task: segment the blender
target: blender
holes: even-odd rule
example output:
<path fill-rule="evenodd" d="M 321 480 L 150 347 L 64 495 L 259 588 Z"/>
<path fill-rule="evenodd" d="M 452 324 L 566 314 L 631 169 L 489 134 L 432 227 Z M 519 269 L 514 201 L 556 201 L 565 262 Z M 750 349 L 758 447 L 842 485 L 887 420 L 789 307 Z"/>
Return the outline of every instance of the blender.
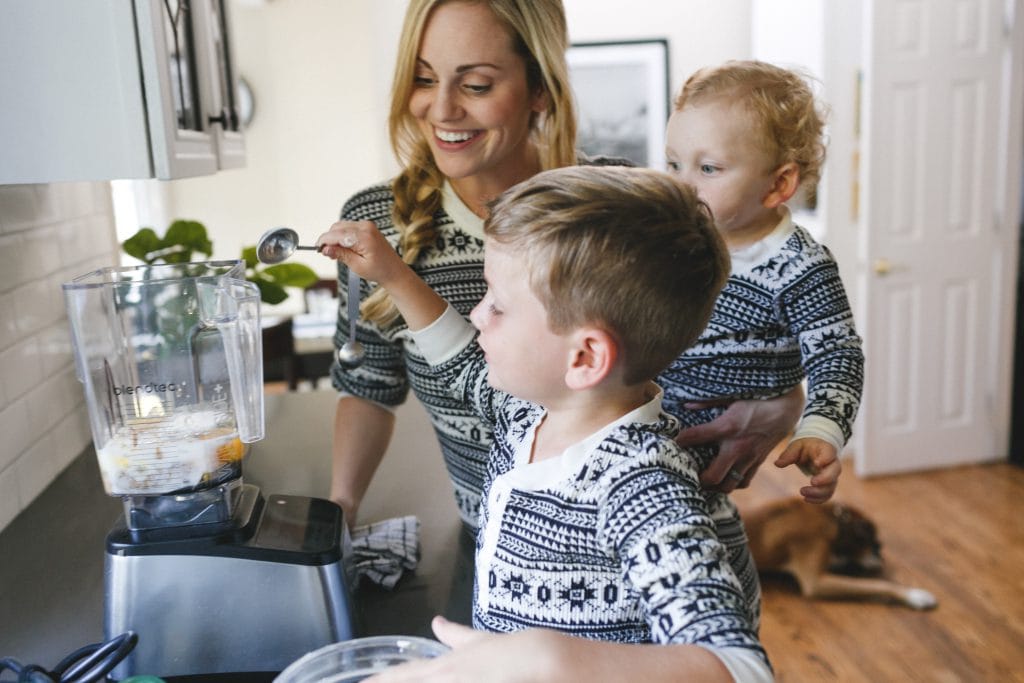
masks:
<path fill-rule="evenodd" d="M 93 439 L 105 492 L 123 500 L 123 514 L 106 537 L 104 627 L 107 638 L 129 630 L 139 635 L 138 647 L 113 672 L 117 679 L 145 673 L 166 676 L 280 671 L 303 654 L 353 636 L 342 513 L 338 505 L 323 499 L 284 495 L 263 496 L 257 485 L 243 483 L 241 466 L 248 444 L 263 438 L 262 350 L 258 287 L 244 279 L 243 261 L 215 261 L 99 269 L 63 284 L 78 378 L 83 384 Z"/>

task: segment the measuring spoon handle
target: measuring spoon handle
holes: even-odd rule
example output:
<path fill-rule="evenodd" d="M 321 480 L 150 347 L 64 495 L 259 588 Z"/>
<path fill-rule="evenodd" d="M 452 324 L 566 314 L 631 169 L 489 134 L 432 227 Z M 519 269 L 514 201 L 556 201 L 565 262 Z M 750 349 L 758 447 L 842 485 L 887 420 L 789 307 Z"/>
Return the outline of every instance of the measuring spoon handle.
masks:
<path fill-rule="evenodd" d="M 349 342 L 353 344 L 356 340 L 356 333 L 359 316 L 360 298 L 360 290 L 361 278 L 357 273 L 350 268 L 348 271 L 348 310 L 349 328 L 350 332 L 349 337 Z"/>

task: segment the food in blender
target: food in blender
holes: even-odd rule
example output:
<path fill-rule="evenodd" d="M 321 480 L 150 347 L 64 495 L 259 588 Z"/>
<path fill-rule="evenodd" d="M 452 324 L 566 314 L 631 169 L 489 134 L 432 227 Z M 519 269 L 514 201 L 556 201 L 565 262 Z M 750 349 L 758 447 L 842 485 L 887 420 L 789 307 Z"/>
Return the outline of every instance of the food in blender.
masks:
<path fill-rule="evenodd" d="M 223 427 L 224 415 L 213 411 L 188 411 L 165 416 L 138 418 L 126 421 L 111 438 L 97 452 L 101 474 L 106 492 L 111 495 L 157 495 L 197 487 L 210 478 L 222 467 L 239 461 L 246 450 L 233 423 Z"/>

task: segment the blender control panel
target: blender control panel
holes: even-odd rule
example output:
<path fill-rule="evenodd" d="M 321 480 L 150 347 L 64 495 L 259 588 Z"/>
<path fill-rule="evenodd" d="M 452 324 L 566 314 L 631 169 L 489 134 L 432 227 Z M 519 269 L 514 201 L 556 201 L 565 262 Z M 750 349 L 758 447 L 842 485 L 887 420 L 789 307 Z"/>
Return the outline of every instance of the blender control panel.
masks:
<path fill-rule="evenodd" d="M 340 508 L 332 502 L 323 499 L 275 494 L 268 496 L 254 542 L 258 546 L 265 549 L 299 553 L 314 556 L 318 554 L 335 555 L 334 562 L 340 555 L 340 545 L 342 533 L 342 518 Z"/>

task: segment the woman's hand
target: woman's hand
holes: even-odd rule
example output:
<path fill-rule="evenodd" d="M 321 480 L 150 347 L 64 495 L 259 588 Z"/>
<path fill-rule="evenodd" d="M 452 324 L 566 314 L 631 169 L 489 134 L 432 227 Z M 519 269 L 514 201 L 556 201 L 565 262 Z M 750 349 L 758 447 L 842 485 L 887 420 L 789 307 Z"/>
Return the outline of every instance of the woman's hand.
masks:
<path fill-rule="evenodd" d="M 316 243 L 321 253 L 335 260 L 340 260 L 364 279 L 377 282 L 386 287 L 388 282 L 405 272 L 408 268 L 394 248 L 379 231 L 375 223 L 368 221 L 342 221 L 333 224 L 330 229 L 319 237 Z"/>
<path fill-rule="evenodd" d="M 684 447 L 715 443 L 719 443 L 719 454 L 701 474 L 701 484 L 707 489 L 726 493 L 749 485 L 757 470 L 772 450 L 791 433 L 802 413 L 805 401 L 802 386 L 798 385 L 788 393 L 770 400 L 746 400 L 732 402 L 724 413 L 712 422 L 682 430 L 675 441 Z M 686 408 L 697 409 L 711 405 L 705 403 L 691 403 Z"/>

